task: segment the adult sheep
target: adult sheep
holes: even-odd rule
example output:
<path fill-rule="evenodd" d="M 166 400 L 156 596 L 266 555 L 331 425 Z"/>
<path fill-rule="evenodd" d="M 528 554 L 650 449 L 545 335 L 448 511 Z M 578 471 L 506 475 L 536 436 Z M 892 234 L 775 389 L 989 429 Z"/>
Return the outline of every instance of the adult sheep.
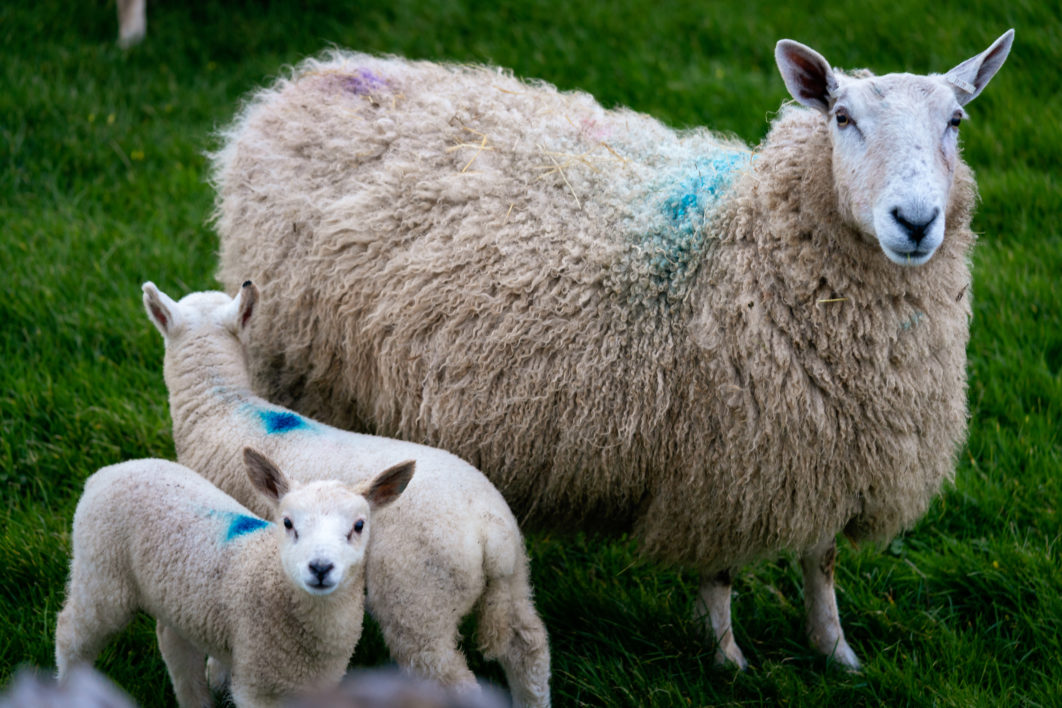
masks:
<path fill-rule="evenodd" d="M 264 285 L 266 329 L 250 334 L 255 385 L 264 396 L 336 425 L 414 440 L 451 450 L 484 470 L 529 525 L 634 532 L 651 556 L 701 571 L 700 607 L 717 642 L 717 660 L 746 664 L 730 630 L 730 582 L 737 566 L 788 548 L 801 554 L 809 637 L 815 648 L 850 668 L 860 665 L 840 627 L 832 578 L 836 536 L 883 541 L 915 522 L 952 471 L 967 428 L 965 353 L 970 313 L 970 220 L 977 193 L 972 174 L 959 155 L 957 132 L 966 104 L 981 92 L 1010 52 L 1012 30 L 944 75 L 843 73 L 806 45 L 783 39 L 776 46 L 778 69 L 799 106 L 784 107 L 755 151 L 703 129 L 675 132 L 644 114 L 602 108 L 588 95 L 514 78 L 501 70 L 335 52 L 307 62 L 248 102 L 213 159 L 221 249 L 220 279 L 231 291 L 249 277 Z"/>

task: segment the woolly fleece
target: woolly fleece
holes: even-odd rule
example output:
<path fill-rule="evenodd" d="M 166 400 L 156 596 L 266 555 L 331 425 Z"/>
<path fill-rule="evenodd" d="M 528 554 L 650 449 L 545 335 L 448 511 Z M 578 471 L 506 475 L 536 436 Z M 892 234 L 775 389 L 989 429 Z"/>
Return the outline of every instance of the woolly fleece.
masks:
<path fill-rule="evenodd" d="M 966 430 L 965 350 L 970 312 L 969 221 L 976 194 L 971 172 L 960 162 L 950 196 L 944 245 L 921 268 L 899 268 L 838 215 L 826 122 L 817 112 L 786 107 L 753 157 L 745 147 L 703 129 L 675 131 L 628 109 L 603 110 L 589 95 L 516 79 L 500 70 L 335 52 L 304 64 L 248 101 L 213 159 L 221 249 L 220 279 L 230 290 L 249 277 L 264 286 L 263 323 L 253 330 L 249 350 L 258 392 L 305 413 L 349 429 L 373 431 L 449 449 L 485 471 L 524 521 L 536 527 L 635 531 L 651 555 L 713 573 L 785 549 L 806 549 L 842 530 L 855 539 L 887 539 L 919 518 L 952 470 Z"/>

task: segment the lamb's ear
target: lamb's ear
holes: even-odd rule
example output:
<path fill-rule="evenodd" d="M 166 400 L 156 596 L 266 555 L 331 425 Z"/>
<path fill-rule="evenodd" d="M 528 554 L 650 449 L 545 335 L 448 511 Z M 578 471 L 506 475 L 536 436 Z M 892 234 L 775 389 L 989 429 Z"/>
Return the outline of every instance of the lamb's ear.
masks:
<path fill-rule="evenodd" d="M 164 338 L 168 338 L 173 331 L 175 327 L 178 308 L 176 303 L 164 293 L 159 290 L 151 281 L 144 283 L 142 287 L 144 305 L 149 317 Z"/>
<path fill-rule="evenodd" d="M 389 504 L 397 499 L 407 487 L 414 473 L 415 461 L 410 460 L 396 465 L 380 473 L 370 484 L 368 490 L 364 495 L 372 508 L 380 508 Z"/>
<path fill-rule="evenodd" d="M 246 328 L 252 316 L 259 297 L 259 291 L 252 281 L 248 280 L 242 284 L 241 289 L 236 298 L 238 302 L 236 322 L 239 330 L 242 331 Z"/>
<path fill-rule="evenodd" d="M 775 59 L 786 86 L 792 96 L 801 104 L 827 113 L 830 106 L 830 96 L 838 88 L 838 82 L 829 64 L 824 57 L 812 49 L 798 42 L 784 38 L 776 44 Z"/>
<path fill-rule="evenodd" d="M 290 486 L 287 478 L 283 473 L 272 461 L 252 448 L 246 447 L 242 451 L 247 474 L 256 490 L 276 504 L 280 498 L 287 494 Z"/>
<path fill-rule="evenodd" d="M 978 96 L 1003 64 L 1009 54 L 1014 39 L 1014 30 L 1010 29 L 1002 35 L 985 51 L 963 62 L 945 74 L 944 78 L 951 86 L 959 103 L 963 106 Z"/>

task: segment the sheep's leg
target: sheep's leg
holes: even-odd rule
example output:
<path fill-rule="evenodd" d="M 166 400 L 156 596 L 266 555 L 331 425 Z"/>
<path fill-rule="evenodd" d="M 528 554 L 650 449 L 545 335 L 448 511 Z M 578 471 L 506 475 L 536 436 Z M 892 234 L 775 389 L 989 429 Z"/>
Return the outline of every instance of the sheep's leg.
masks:
<path fill-rule="evenodd" d="M 396 586 L 385 588 L 378 584 L 369 595 L 369 609 L 379 625 L 392 657 L 400 667 L 416 676 L 433 679 L 446 686 L 475 691 L 478 685 L 457 645 L 459 634 L 458 621 L 472 608 L 458 605 L 453 601 L 458 595 L 457 591 L 440 592 L 412 586 L 409 590 L 421 589 L 429 594 L 423 597 L 417 597 Z M 428 611 L 416 612 L 413 608 L 423 608 Z"/>
<path fill-rule="evenodd" d="M 731 615 L 732 570 L 724 570 L 702 581 L 697 605 L 699 614 L 704 620 L 716 643 L 715 662 L 720 665 L 729 663 L 741 670 L 747 669 L 747 662 L 740 648 L 734 638 Z"/>
<path fill-rule="evenodd" d="M 209 657 L 207 661 L 207 678 L 208 684 L 211 690 L 219 694 L 229 693 L 231 684 L 231 671 L 230 667 L 214 657 Z"/>
<path fill-rule="evenodd" d="M 861 666 L 859 660 L 844 638 L 837 607 L 834 582 L 834 567 L 836 556 L 836 542 L 831 538 L 804 552 L 801 559 L 804 581 L 804 595 L 807 623 L 807 631 L 811 644 L 820 652 L 850 670 L 858 670 Z"/>
<path fill-rule="evenodd" d="M 141 41 L 146 33 L 146 0 L 118 0 L 119 38 L 119 45 L 123 47 L 129 47 Z"/>
<path fill-rule="evenodd" d="M 93 570 L 81 572 L 82 564 L 75 556 L 65 605 L 57 618 L 56 635 L 57 678 L 64 681 L 72 668 L 82 663 L 91 665 L 108 639 L 129 623 L 135 611 L 135 606 L 127 589 L 121 584 L 97 576 Z"/>
<path fill-rule="evenodd" d="M 159 621 L 156 628 L 159 647 L 171 679 L 178 704 L 183 708 L 212 706 L 213 702 L 207 685 L 205 669 L 205 654 L 182 636 L 174 628 Z"/>
<path fill-rule="evenodd" d="M 498 660 L 504 669 L 515 708 L 550 706 L 550 691 L 549 687 L 550 661 L 547 632 L 531 601 L 530 589 L 525 573 L 523 577 L 499 578 L 488 580 L 486 590 L 480 602 L 478 632 L 480 649 L 487 658 Z"/>

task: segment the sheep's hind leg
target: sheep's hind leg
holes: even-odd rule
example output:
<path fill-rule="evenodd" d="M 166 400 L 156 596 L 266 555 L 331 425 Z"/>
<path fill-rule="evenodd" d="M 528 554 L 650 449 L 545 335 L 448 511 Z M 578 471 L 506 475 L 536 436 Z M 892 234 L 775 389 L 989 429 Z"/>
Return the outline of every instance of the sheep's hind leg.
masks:
<path fill-rule="evenodd" d="M 182 636 L 173 628 L 161 622 L 157 622 L 156 633 L 160 650 L 168 670 L 178 703 L 182 708 L 188 706 L 210 707 L 213 703 L 206 680 L 205 654 Z"/>
<path fill-rule="evenodd" d="M 699 615 L 703 618 L 716 643 L 715 661 L 719 665 L 731 664 L 742 670 L 747 669 L 747 662 L 740 648 L 734 638 L 731 616 L 732 570 L 724 570 L 702 581 L 697 607 Z"/>
<path fill-rule="evenodd" d="M 550 705 L 550 658 L 546 628 L 534 608 L 525 572 L 510 577 L 489 579 L 478 609 L 478 637 L 481 650 L 487 658 L 498 660 L 504 668 L 515 708 L 544 708 Z"/>
<path fill-rule="evenodd" d="M 860 668 L 859 660 L 846 641 L 840 622 L 835 593 L 834 570 L 836 555 L 836 542 L 831 538 L 802 553 L 801 559 L 804 581 L 804 595 L 808 637 L 814 648 L 844 667 L 854 671 Z"/>

